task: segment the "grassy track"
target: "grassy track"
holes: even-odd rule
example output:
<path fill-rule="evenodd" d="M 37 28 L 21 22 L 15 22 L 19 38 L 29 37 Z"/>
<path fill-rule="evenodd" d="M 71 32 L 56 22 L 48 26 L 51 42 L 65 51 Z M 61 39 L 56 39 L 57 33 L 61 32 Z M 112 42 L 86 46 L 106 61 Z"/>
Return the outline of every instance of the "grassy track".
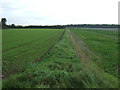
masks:
<path fill-rule="evenodd" d="M 29 64 L 33 61 L 34 61 L 40 58 L 47 50 L 53 46 L 60 36 L 62 34 L 63 30 L 32 30 L 24 29 L 22 30 L 16 29 L 14 30 L 4 30 L 2 34 L 3 36 L 3 52 L 2 50 L 3 54 L 3 74 L 5 77 L 11 75 L 9 74 L 13 74 L 23 69 Z"/>
<path fill-rule="evenodd" d="M 80 87 L 84 87 L 82 86 L 77 85 L 74 83 L 78 81 L 76 80 L 74 80 L 74 76 L 72 75 L 80 70 L 79 61 L 75 54 L 71 44 L 70 39 L 68 39 L 68 35 L 66 32 L 62 40 L 55 45 L 55 46 L 42 61 L 41 63 L 31 63 L 23 73 L 17 74 L 10 77 L 3 82 L 3 87 L 26 87 L 41 88 L 58 87 L 76 87 L 74 86 Z M 9 82 L 13 81 L 12 82 L 12 83 Z M 75 73 L 72 73 L 73 72 Z"/>
<path fill-rule="evenodd" d="M 118 36 L 117 31 L 106 31 L 94 30 L 78 29 L 73 29 L 72 31 L 77 35 L 81 38 L 80 39 L 84 41 L 86 45 L 86 48 L 87 46 L 90 50 L 91 51 L 96 55 L 94 56 L 98 56 L 100 58 L 94 58 L 94 60 L 91 56 L 91 60 L 95 61 L 99 66 L 100 67 L 105 71 L 117 77 L 118 73 Z"/>

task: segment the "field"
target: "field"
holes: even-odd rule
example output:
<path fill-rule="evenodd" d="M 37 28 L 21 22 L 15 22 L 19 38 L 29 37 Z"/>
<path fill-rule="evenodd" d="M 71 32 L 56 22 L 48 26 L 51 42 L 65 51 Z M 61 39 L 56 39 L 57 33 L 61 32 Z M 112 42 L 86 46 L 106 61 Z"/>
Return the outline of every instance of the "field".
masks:
<path fill-rule="evenodd" d="M 66 30 L 60 29 L 56 30 L 45 29 L 41 30 L 41 29 L 30 30 L 28 29 L 24 30 L 22 29 L 16 30 L 9 29 L 11 30 L 4 30 L 3 33 L 3 74 L 5 78 L 3 78 L 3 88 L 117 88 L 118 86 L 118 43 L 119 45 L 117 31 L 107 30 L 108 31 L 103 30 L 87 29 L 64 29 Z"/>
<path fill-rule="evenodd" d="M 49 49 L 52 47 L 59 38 L 60 35 L 62 34 L 63 30 L 21 30 L 17 29 L 19 30 L 4 30 L 2 36 L 3 34 L 3 52 L 2 50 L 3 54 L 3 72 L 4 77 L 9 76 L 11 74 L 13 74 L 21 70 L 22 70 L 23 67 L 27 66 L 27 64 L 29 64 L 33 61 L 39 61 L 41 56 Z"/>
<path fill-rule="evenodd" d="M 94 59 L 95 63 L 96 61 L 98 65 L 107 72 L 115 76 L 119 75 L 118 74 L 118 43 L 119 45 L 118 40 L 118 36 L 117 31 L 102 31 L 90 30 L 86 30 L 82 29 L 84 30 L 74 30 L 72 31 L 82 39 L 80 40 L 83 40 L 86 44 L 86 45 L 90 50 L 90 51 L 94 52 L 95 56 L 98 56 L 99 58 Z"/>

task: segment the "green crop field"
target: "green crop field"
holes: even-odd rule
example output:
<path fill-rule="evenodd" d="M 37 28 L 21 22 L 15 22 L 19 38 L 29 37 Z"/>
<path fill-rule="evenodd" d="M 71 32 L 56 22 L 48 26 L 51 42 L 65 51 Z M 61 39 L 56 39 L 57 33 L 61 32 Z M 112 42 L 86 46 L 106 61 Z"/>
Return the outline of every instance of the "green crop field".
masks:
<path fill-rule="evenodd" d="M 85 29 L 42 29 L 9 29 L 3 31 L 3 62 L 3 76 L 4 74 L 3 83 L 3 88 L 118 88 L 118 43 L 119 45 L 117 31 L 112 31 Z"/>
<path fill-rule="evenodd" d="M 85 42 L 87 47 L 93 52 L 95 52 L 93 53 L 99 57 L 99 58 L 94 59 L 95 62 L 103 69 L 107 72 L 115 76 L 118 76 L 118 43 L 119 45 L 118 40 L 118 32 L 116 31 L 110 31 L 94 30 L 83 30 L 85 29 L 77 30 L 77 29 L 75 30 L 74 28 L 73 32 L 77 35 Z"/>
<path fill-rule="evenodd" d="M 3 52 L 2 50 L 3 54 L 3 73 L 4 77 L 9 76 L 11 74 L 13 74 L 19 71 L 20 70 L 22 70 L 26 65 L 31 63 L 31 61 L 39 60 L 42 55 L 51 47 L 53 46 L 61 34 L 62 34 L 63 30 L 31 30 L 25 29 L 27 30 L 23 29 L 25 30 L 14 29 L 16 30 L 5 30 L 2 32 L 3 38 Z"/>

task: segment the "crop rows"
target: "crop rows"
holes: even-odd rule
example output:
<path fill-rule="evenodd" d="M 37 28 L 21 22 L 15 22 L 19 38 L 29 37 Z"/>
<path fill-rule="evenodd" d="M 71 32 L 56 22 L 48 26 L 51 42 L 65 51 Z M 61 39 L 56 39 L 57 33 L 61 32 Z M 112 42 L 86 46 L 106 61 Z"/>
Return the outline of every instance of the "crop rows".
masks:
<path fill-rule="evenodd" d="M 86 44 L 86 45 L 90 50 L 90 51 L 94 52 L 95 55 L 99 57 L 99 58 L 94 59 L 95 62 L 103 69 L 107 72 L 117 77 L 118 73 L 118 43 L 119 45 L 118 40 L 118 35 L 117 31 L 105 31 L 101 30 L 103 31 L 99 30 L 86 30 L 82 29 L 78 30 L 79 29 L 73 29 L 72 31 L 82 39 Z"/>
<path fill-rule="evenodd" d="M 63 31 L 64 30 L 4 30 L 3 33 L 3 75 L 6 76 L 10 76 L 8 75 L 13 74 L 21 70 L 23 70 L 21 69 L 31 63 L 31 61 L 35 61 L 35 60 L 40 58 L 47 50 L 53 46 L 60 36 Z"/>

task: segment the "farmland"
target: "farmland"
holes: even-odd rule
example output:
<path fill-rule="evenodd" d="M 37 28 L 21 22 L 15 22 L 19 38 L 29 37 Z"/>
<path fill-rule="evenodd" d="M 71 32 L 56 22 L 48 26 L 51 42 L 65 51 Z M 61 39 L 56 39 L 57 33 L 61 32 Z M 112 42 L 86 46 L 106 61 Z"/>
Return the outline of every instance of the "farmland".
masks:
<path fill-rule="evenodd" d="M 89 51 L 95 52 L 93 53 L 99 57 L 99 58 L 94 59 L 95 62 L 103 69 L 107 72 L 115 76 L 119 75 L 118 74 L 118 70 L 117 72 L 118 68 L 118 32 L 116 31 L 103 31 L 99 30 L 101 31 L 93 30 L 77 30 L 77 29 L 75 30 L 74 28 L 73 32 L 81 38 L 86 44 L 86 46 L 91 50 Z"/>
<path fill-rule="evenodd" d="M 13 29 L 15 30 L 12 29 L 8 30 L 4 30 L 3 33 L 3 75 L 5 75 L 5 79 L 3 81 L 3 88 L 117 88 L 118 86 L 118 43 L 119 45 L 117 31 L 108 30 L 106 31 L 102 30 L 82 29 L 65 29 L 65 33 L 63 29 L 42 29 L 44 30 L 38 29 L 25 29 Z"/>
<path fill-rule="evenodd" d="M 3 69 L 4 77 L 9 76 L 7 75 L 13 74 L 21 70 L 26 66 L 32 62 L 32 61 L 39 60 L 42 55 L 51 47 L 54 45 L 57 40 L 59 36 L 60 36 L 63 31 L 64 30 L 4 30 L 2 36 L 3 34 Z"/>

